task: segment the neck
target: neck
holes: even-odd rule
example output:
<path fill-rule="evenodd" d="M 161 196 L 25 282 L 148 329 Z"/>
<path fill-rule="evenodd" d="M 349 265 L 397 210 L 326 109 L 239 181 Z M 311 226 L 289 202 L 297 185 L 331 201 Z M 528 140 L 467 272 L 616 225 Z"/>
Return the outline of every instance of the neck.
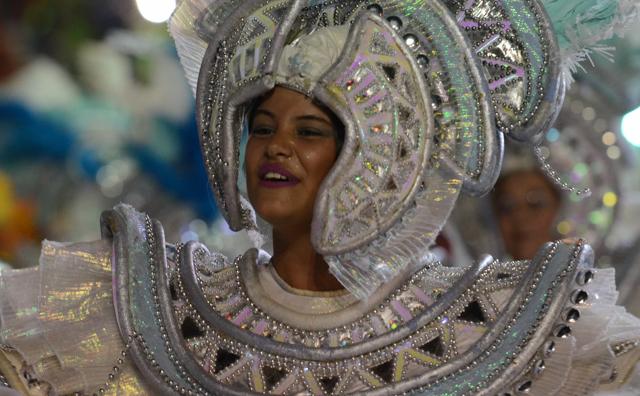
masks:
<path fill-rule="evenodd" d="M 308 229 L 302 232 L 298 230 L 273 229 L 273 241 L 274 253 L 272 261 L 275 269 L 280 277 L 290 286 L 297 289 L 315 291 L 333 291 L 343 289 L 343 287 L 329 271 L 328 265 L 320 254 L 316 253 L 311 243 L 310 233 Z"/>

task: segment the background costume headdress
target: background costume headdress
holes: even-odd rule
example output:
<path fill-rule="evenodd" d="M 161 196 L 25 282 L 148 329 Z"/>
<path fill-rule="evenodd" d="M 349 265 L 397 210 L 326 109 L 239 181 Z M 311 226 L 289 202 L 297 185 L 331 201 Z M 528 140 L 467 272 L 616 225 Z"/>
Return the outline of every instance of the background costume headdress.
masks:
<path fill-rule="evenodd" d="M 337 161 L 318 193 L 312 228 L 312 242 L 317 251 L 325 256 L 335 276 L 358 297 L 365 297 L 408 265 L 423 265 L 424 255 L 445 222 L 460 191 L 475 195 L 485 194 L 496 181 L 502 157 L 503 134 L 525 142 L 537 142 L 554 119 L 562 101 L 565 82 L 561 75 L 561 61 L 553 30 L 542 5 L 534 0 L 486 1 L 231 1 L 183 1 L 169 24 L 190 83 L 196 91 L 201 142 L 210 179 L 220 210 L 232 229 L 255 228 L 251 207 L 240 197 L 237 181 L 239 170 L 239 149 L 246 110 L 252 101 L 279 84 L 310 95 L 327 105 L 345 124 L 345 143 Z M 327 41 L 341 47 L 334 63 L 318 68 L 313 53 Z"/>

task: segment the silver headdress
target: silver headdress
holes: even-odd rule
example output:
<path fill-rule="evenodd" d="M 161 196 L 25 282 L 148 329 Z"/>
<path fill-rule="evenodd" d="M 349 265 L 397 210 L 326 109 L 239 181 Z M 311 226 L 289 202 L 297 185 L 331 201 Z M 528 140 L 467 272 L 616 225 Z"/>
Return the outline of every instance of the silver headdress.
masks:
<path fill-rule="evenodd" d="M 520 141 L 537 142 L 555 117 L 563 98 L 564 81 L 561 77 L 559 49 L 545 11 L 537 0 L 443 1 L 331 1 L 303 0 L 219 1 L 182 1 L 169 24 L 189 80 L 196 93 L 201 142 L 210 179 L 220 210 L 232 229 L 255 229 L 251 207 L 240 196 L 238 185 L 240 141 L 246 108 L 254 99 L 280 84 L 315 97 L 331 109 L 346 126 L 345 143 L 337 161 L 318 192 L 312 227 L 312 244 L 325 257 L 335 275 L 351 292 L 363 298 L 408 265 L 422 265 L 426 252 L 447 219 L 460 191 L 475 195 L 485 194 L 495 183 L 501 164 L 504 134 Z M 329 62 L 318 64 L 313 49 L 328 42 L 335 48 Z"/>

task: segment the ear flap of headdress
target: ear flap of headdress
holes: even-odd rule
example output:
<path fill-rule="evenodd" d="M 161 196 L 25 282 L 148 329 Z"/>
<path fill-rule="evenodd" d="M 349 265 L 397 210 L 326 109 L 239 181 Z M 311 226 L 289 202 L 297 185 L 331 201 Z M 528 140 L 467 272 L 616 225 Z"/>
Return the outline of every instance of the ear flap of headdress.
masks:
<path fill-rule="evenodd" d="M 326 179 L 318 195 L 315 220 L 321 235 L 316 247 L 321 254 L 334 254 L 353 250 L 377 237 L 380 232 L 390 228 L 413 202 L 414 197 L 420 187 L 430 157 L 434 152 L 434 119 L 427 87 L 420 69 L 402 38 L 395 34 L 382 18 L 364 12 L 352 27 L 340 60 L 322 80 L 313 95 L 323 97 L 346 125 L 345 143 L 337 163 Z"/>
<path fill-rule="evenodd" d="M 328 105 L 345 123 L 347 140 L 334 168 L 325 180 L 318 195 L 312 228 L 312 241 L 316 250 L 325 256 L 335 276 L 355 294 L 362 298 L 411 263 L 418 265 L 444 224 L 463 186 L 474 186 L 479 189 L 490 188 L 500 163 L 502 138 L 495 128 L 486 83 L 464 36 L 444 5 L 438 2 L 429 2 L 410 12 L 397 4 L 379 8 L 378 16 L 367 12 L 355 21 L 340 60 L 322 80 L 313 94 Z"/>
<path fill-rule="evenodd" d="M 482 64 L 496 112 L 496 122 L 500 130 L 513 139 L 525 142 L 536 143 L 549 128 L 554 121 L 561 106 L 564 93 L 564 84 L 561 78 L 559 52 L 555 35 L 545 11 L 537 0 L 473 0 L 461 1 L 447 0 L 447 5 L 455 15 L 459 25 L 469 37 L 476 55 Z"/>

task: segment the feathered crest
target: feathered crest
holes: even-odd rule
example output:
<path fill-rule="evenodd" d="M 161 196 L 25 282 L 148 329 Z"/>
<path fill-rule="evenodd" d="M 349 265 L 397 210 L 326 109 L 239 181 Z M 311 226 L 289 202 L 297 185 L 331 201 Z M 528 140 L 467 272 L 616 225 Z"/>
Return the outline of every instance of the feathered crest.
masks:
<path fill-rule="evenodd" d="M 186 75 L 187 80 L 195 95 L 198 77 L 201 64 L 203 58 L 208 44 L 199 36 L 196 24 L 198 19 L 215 0 L 185 0 L 180 2 L 169 22 L 168 29 L 176 44 L 176 48 Z"/>
<path fill-rule="evenodd" d="M 176 44 L 177 51 L 184 69 L 187 80 L 195 95 L 199 72 L 208 44 L 220 23 L 227 15 L 235 10 L 241 1 L 237 0 L 181 0 L 168 23 L 168 29 Z"/>
<path fill-rule="evenodd" d="M 558 0 L 542 0 L 543 4 L 553 24 L 561 51 L 562 57 L 562 71 L 564 79 L 568 83 L 573 82 L 572 74 L 583 68 L 581 63 L 587 60 L 592 62 L 592 54 L 599 54 L 611 60 L 614 48 L 603 43 L 605 41 L 615 36 L 622 36 L 627 28 L 637 21 L 640 14 L 640 0 L 582 0 L 578 1 Z"/>

